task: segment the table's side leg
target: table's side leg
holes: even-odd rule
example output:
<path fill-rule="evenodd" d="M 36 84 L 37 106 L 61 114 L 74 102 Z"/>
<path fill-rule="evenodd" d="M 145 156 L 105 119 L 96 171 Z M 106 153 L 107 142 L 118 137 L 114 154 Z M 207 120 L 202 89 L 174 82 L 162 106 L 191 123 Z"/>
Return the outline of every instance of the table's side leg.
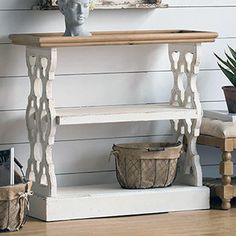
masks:
<path fill-rule="evenodd" d="M 203 114 L 196 82 L 197 82 L 197 76 L 199 72 L 201 45 L 201 44 L 191 44 L 186 46 L 185 61 L 185 73 L 187 77 L 187 86 L 185 92 L 184 106 L 187 108 L 194 108 L 197 114 L 197 118 L 190 120 L 185 120 L 185 134 L 187 141 L 187 158 L 188 162 L 185 175 L 185 182 L 195 186 L 202 186 L 202 171 L 200 163 L 200 158 L 197 152 L 196 143 L 198 137 L 200 133 L 200 128 Z"/>
<path fill-rule="evenodd" d="M 199 69 L 200 59 L 200 44 L 191 44 L 188 43 L 184 44 L 173 44 L 169 45 L 169 54 L 173 72 L 175 80 L 176 74 L 181 75 L 181 87 L 176 85 L 176 81 L 174 84 L 174 89 L 172 90 L 171 105 L 175 105 L 190 108 L 196 109 L 197 119 L 191 119 L 179 120 L 178 124 L 175 128 L 179 136 L 185 136 L 187 143 L 187 151 L 184 163 L 185 164 L 181 163 L 182 166 L 180 176 L 181 182 L 192 185 L 197 186 L 202 186 L 202 172 L 200 164 L 199 156 L 196 149 L 196 140 L 199 135 L 199 131 L 201 123 L 202 115 L 202 110 L 200 102 L 199 96 L 196 85 L 196 80 Z M 187 78 L 186 83 L 186 88 L 183 87 L 183 74 L 185 74 Z M 180 99 L 182 103 L 175 104 L 177 96 L 179 101 Z M 172 92 L 180 90 L 181 92 L 175 93 L 177 92 Z"/>
<path fill-rule="evenodd" d="M 171 91 L 170 104 L 170 105 L 175 106 L 182 106 L 184 99 L 184 94 L 185 90 L 183 84 L 183 80 L 184 66 L 182 63 L 181 55 L 180 51 L 176 50 L 176 49 L 171 43 L 169 46 L 169 57 L 171 65 L 171 69 L 173 73 L 174 82 L 173 83 L 173 87 Z M 171 123 L 176 135 L 177 135 L 177 140 L 183 141 L 182 140 L 184 132 L 184 131 L 180 121 L 178 120 L 171 120 Z"/>
<path fill-rule="evenodd" d="M 26 52 L 26 58 L 29 76 L 31 85 L 30 94 L 28 98 L 28 104 L 26 114 L 26 120 L 28 132 L 28 136 L 30 143 L 30 156 L 26 173 L 28 178 L 34 182 L 33 187 L 34 192 L 44 196 L 56 196 L 57 192 L 57 185 L 55 171 L 52 156 L 52 150 L 56 129 L 56 114 L 54 102 L 52 95 L 52 83 L 54 79 L 57 59 L 57 50 L 54 48 L 44 49 L 27 47 Z"/>
<path fill-rule="evenodd" d="M 170 104 L 170 105 L 174 106 L 181 107 L 183 106 L 184 96 L 185 91 L 183 83 L 184 70 L 184 66 L 181 52 L 174 46 L 176 45 L 169 44 L 168 47 L 169 58 L 174 81 L 173 82 L 173 87 L 171 91 Z M 183 144 L 184 131 L 185 133 L 183 123 L 181 120 L 170 120 L 174 133 L 173 135 L 176 141 L 181 141 Z M 181 181 L 181 175 L 184 171 L 184 167 L 185 159 L 183 155 L 182 154 L 179 160 L 178 159 L 177 171 L 177 175 L 176 180 L 177 182 Z"/>

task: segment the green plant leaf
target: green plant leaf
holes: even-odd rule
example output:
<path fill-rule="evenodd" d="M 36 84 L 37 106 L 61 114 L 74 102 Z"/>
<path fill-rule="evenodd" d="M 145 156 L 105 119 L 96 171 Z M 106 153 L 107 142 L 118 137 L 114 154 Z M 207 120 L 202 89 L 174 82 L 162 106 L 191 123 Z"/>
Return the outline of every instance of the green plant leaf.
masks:
<path fill-rule="evenodd" d="M 233 74 L 233 73 L 226 69 L 218 63 L 218 65 L 222 71 L 230 81 L 233 85 L 235 88 L 236 86 L 236 75 Z"/>
<path fill-rule="evenodd" d="M 236 75 L 236 69 L 229 61 L 228 59 L 227 61 L 227 65 L 230 70 Z"/>
<path fill-rule="evenodd" d="M 231 53 L 235 60 L 236 60 L 236 51 L 228 45 L 228 49 L 229 48 Z"/>
<path fill-rule="evenodd" d="M 231 55 L 225 52 L 225 57 L 226 55 L 227 60 L 224 60 L 216 54 L 214 52 L 214 54 L 219 61 L 220 62 L 217 62 L 218 65 L 224 74 L 229 80 L 233 85 L 235 88 L 236 86 L 236 51 L 233 49 L 228 45 L 228 47 L 230 51 Z"/>
<path fill-rule="evenodd" d="M 225 54 L 230 62 L 231 62 L 232 66 L 234 66 L 235 70 L 236 68 L 236 60 L 235 60 L 232 58 L 226 53 Z"/>
<path fill-rule="evenodd" d="M 222 63 L 228 67 L 227 62 L 220 58 L 218 55 L 214 53 L 214 54 L 221 63 Z"/>
<path fill-rule="evenodd" d="M 220 62 L 230 69 L 235 75 L 236 73 L 236 68 L 228 61 L 230 60 L 225 61 L 218 56 L 218 55 L 214 53 L 214 54 Z M 227 55 L 225 52 L 226 56 L 227 56 Z"/>

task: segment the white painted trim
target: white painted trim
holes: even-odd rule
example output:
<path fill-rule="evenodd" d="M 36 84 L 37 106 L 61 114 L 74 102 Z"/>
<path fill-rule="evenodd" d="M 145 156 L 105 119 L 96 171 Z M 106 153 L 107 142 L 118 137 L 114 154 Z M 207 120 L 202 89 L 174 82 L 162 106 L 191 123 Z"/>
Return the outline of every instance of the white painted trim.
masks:
<path fill-rule="evenodd" d="M 184 118 L 192 119 L 197 118 L 196 109 L 191 109 L 166 105 L 152 104 L 147 104 L 145 105 L 134 105 L 114 106 L 92 107 L 83 107 L 75 109 L 61 109 L 57 111 L 57 124 L 61 125 L 82 124 L 103 123 L 107 123 L 135 121 L 165 120 L 174 119 L 186 119 Z"/>
<path fill-rule="evenodd" d="M 209 209 L 209 189 L 205 187 L 175 186 L 165 188 L 138 190 L 128 190 L 122 189 L 116 184 L 111 184 L 107 185 L 87 186 L 64 188 L 59 188 L 57 197 L 46 198 L 34 195 L 30 200 L 30 216 L 46 221 L 51 221 L 88 218 L 127 215 L 144 214 L 188 210 Z"/>

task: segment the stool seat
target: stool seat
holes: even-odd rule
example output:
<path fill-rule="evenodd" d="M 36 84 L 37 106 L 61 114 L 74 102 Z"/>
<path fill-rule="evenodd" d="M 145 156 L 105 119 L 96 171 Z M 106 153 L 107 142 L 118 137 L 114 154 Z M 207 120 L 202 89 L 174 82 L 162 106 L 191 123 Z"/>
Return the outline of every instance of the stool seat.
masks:
<path fill-rule="evenodd" d="M 221 208 L 226 210 L 231 208 L 231 199 L 236 196 L 236 186 L 231 182 L 231 178 L 234 174 L 233 166 L 232 155 L 233 150 L 236 150 L 236 122 L 223 121 L 219 119 L 217 120 L 211 117 L 211 118 L 207 117 L 203 117 L 201 126 L 200 131 L 200 135 L 198 138 L 197 143 L 203 145 L 219 148 L 222 152 L 222 160 L 219 164 L 219 172 L 221 175 L 221 183 L 218 185 L 212 184 L 206 183 L 211 189 L 211 193 L 215 193 L 219 197 L 220 197 L 222 201 Z"/>
<path fill-rule="evenodd" d="M 236 122 L 227 122 L 219 120 L 203 117 L 201 126 L 200 131 L 201 134 L 208 135 L 220 138 L 235 138 L 236 136 Z"/>

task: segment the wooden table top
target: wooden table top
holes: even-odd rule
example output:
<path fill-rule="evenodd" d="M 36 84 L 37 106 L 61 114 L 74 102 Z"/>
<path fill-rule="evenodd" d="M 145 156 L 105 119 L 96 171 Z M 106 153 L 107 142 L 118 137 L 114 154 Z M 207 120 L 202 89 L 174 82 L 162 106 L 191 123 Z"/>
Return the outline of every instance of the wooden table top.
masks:
<path fill-rule="evenodd" d="M 92 36 L 86 37 L 67 37 L 63 36 L 63 33 L 43 33 L 21 34 L 13 34 L 9 36 L 9 37 L 13 44 L 45 48 L 60 47 L 86 46 L 125 45 L 152 44 L 179 43 L 195 43 L 214 42 L 218 35 L 216 32 L 202 31 L 180 30 L 140 30 L 136 31 L 114 31 L 92 32 Z"/>

